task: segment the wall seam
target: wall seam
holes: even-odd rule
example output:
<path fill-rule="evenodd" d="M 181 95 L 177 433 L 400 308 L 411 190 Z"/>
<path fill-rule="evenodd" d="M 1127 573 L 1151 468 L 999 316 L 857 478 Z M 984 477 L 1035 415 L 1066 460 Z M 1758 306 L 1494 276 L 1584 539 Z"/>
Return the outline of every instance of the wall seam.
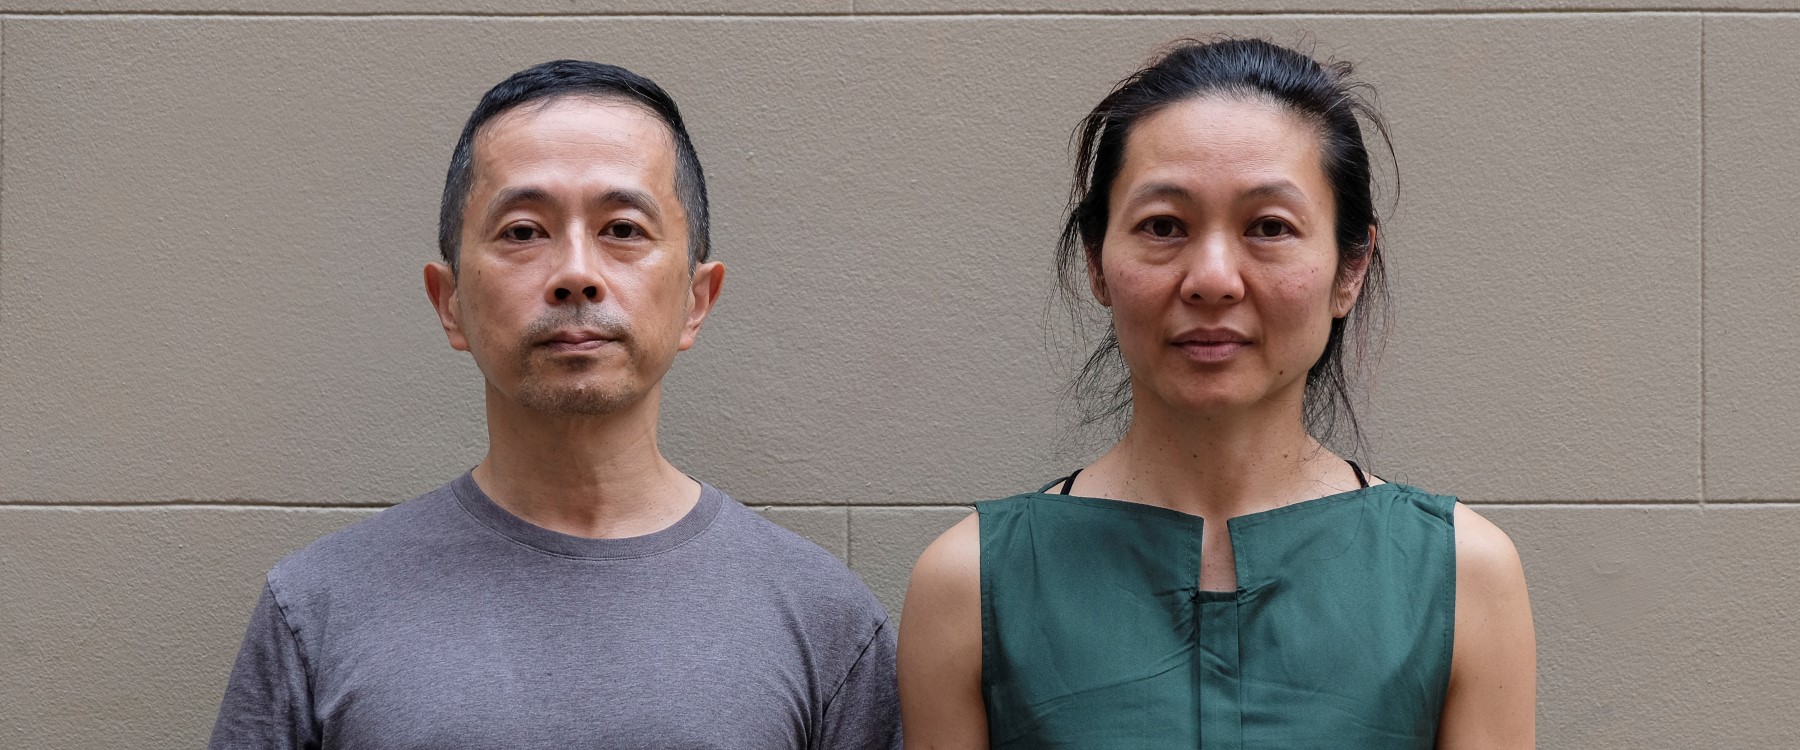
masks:
<path fill-rule="evenodd" d="M 1549 8 L 1513 9 L 1490 7 L 1468 9 L 1346 10 L 1321 9 L 1308 11 L 1233 9 L 1190 11 L 1051 12 L 1025 11 L 908 12 L 902 11 L 830 11 L 807 13 L 715 13 L 693 12 L 635 13 L 502 13 L 382 12 L 352 13 L 337 12 L 183 11 L 127 12 L 116 11 L 0 12 L 0 19 L 22 20 L 195 19 L 452 20 L 484 19 L 534 21 L 557 20 L 680 20 L 768 21 L 824 19 L 852 20 L 883 19 L 932 21 L 937 20 L 1065 19 L 1072 20 L 1129 19 L 1133 20 L 1256 17 L 1303 19 L 1314 18 L 1380 18 L 1444 16 L 1489 19 L 1505 19 L 1540 16 L 1662 16 L 1681 17 L 1710 15 L 1800 17 L 1800 7 L 1787 10 L 1760 10 L 1685 6 L 1664 8 Z"/>
<path fill-rule="evenodd" d="M 1708 500 L 1707 441 L 1708 428 L 1707 421 L 1708 394 L 1707 381 L 1707 242 L 1706 229 L 1707 207 L 1707 148 L 1706 124 L 1709 117 L 1706 94 L 1706 39 L 1707 13 L 1700 15 L 1699 64 L 1699 99 L 1700 107 L 1699 138 L 1700 142 L 1699 159 L 1699 308 L 1699 505 L 1704 508 Z"/>
<path fill-rule="evenodd" d="M 5 157 L 6 149 L 5 126 L 5 93 L 6 89 L 5 50 L 5 19 L 0 19 L 0 238 L 3 238 L 5 194 Z M 4 289 L 5 267 L 5 250 L 4 243 L 0 241 L 0 289 Z M 6 332 L 4 325 L 4 318 L 0 316 L 0 353 L 5 351 Z"/>

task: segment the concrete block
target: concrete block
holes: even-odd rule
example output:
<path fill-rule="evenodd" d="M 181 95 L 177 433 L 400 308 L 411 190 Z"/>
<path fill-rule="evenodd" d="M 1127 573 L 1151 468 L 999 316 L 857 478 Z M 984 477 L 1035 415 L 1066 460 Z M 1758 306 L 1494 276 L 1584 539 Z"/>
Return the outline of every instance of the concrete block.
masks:
<path fill-rule="evenodd" d="M 1800 306 L 1795 299 L 1800 283 L 1800 217 L 1793 210 L 1799 203 L 1800 143 L 1791 124 L 1800 121 L 1800 101 L 1789 95 L 1800 65 L 1791 52 L 1800 41 L 1800 19 L 1789 17 L 1709 17 L 1706 21 L 1705 222 L 1705 464 L 1708 501 L 1800 499 L 1800 462 L 1793 459 L 1793 447 L 1800 442 L 1800 326 Z"/>
<path fill-rule="evenodd" d="M 1478 510 L 1508 531 L 1520 549 L 1531 591 L 1539 648 L 1539 746 L 1588 748 L 1789 747 L 1800 741 L 1800 732 L 1786 718 L 1786 707 L 1800 700 L 1800 661 L 1791 650 L 1791 611 L 1798 604 L 1793 572 L 1800 558 L 1790 541 L 1800 532 L 1800 506 L 1712 507 L 1483 507 Z"/>
<path fill-rule="evenodd" d="M 1382 27 L 1395 35 L 1383 45 L 1356 40 L 1390 117 L 1402 175 L 1400 200 L 1389 230 L 1396 315 L 1370 392 L 1371 467 L 1383 476 L 1476 500 L 1584 500 L 1693 501 L 1699 498 L 1698 18 L 1537 16 L 1470 23 L 1441 17 Z"/>

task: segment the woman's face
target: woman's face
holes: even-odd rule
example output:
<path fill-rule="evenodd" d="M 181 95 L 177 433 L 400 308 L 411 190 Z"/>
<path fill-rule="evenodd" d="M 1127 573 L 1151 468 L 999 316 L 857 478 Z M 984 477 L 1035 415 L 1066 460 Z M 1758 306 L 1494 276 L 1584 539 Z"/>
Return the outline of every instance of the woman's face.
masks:
<path fill-rule="evenodd" d="M 1108 225 L 1097 266 L 1089 265 L 1095 296 L 1111 309 L 1122 355 L 1129 367 L 1138 408 L 1149 398 L 1180 412 L 1209 416 L 1258 404 L 1301 403 L 1307 372 L 1323 351 L 1333 319 L 1348 313 L 1360 288 L 1361 272 L 1339 285 L 1333 193 L 1322 168 L 1319 128 L 1264 100 L 1238 97 L 1205 97 L 1172 105 L 1138 122 L 1126 140 L 1124 163 L 1110 193 Z"/>

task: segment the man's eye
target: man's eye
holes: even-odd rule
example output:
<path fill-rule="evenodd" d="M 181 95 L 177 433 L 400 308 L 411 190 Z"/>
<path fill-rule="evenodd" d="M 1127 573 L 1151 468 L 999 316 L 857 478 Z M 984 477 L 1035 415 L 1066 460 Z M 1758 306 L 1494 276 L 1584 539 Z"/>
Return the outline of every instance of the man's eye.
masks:
<path fill-rule="evenodd" d="M 1182 227 L 1178 221 L 1169 217 L 1155 217 L 1145 221 L 1141 226 L 1142 230 L 1157 238 L 1174 238 L 1182 236 Z"/>
<path fill-rule="evenodd" d="M 607 225 L 603 230 L 603 235 L 615 239 L 631 239 L 641 235 L 640 229 L 634 224 L 628 222 L 620 221 Z"/>
<path fill-rule="evenodd" d="M 506 228 L 503 232 L 503 237 L 509 240 L 519 242 L 526 242 L 536 238 L 538 236 L 538 232 L 536 228 L 528 225 L 516 225 Z"/>
<path fill-rule="evenodd" d="M 1252 227 L 1250 234 L 1255 237 L 1266 238 L 1275 238 L 1291 233 L 1291 229 L 1287 223 L 1278 219 L 1270 218 L 1265 218 L 1257 221 Z"/>

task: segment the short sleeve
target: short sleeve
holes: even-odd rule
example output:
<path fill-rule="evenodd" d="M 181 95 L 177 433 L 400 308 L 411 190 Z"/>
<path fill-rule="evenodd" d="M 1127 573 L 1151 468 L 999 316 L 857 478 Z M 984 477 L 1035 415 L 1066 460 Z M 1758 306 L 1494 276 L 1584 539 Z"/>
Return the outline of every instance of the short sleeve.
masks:
<path fill-rule="evenodd" d="M 306 662 L 301 647 L 271 589 L 266 585 L 253 613 L 227 688 L 209 745 L 212 750 L 296 750 L 319 747 L 318 725 L 314 720 Z"/>
<path fill-rule="evenodd" d="M 884 620 L 849 671 L 844 681 L 825 707 L 824 724 L 814 747 L 818 750 L 901 750 L 902 744 L 896 669 L 896 635 L 889 621 Z"/>

